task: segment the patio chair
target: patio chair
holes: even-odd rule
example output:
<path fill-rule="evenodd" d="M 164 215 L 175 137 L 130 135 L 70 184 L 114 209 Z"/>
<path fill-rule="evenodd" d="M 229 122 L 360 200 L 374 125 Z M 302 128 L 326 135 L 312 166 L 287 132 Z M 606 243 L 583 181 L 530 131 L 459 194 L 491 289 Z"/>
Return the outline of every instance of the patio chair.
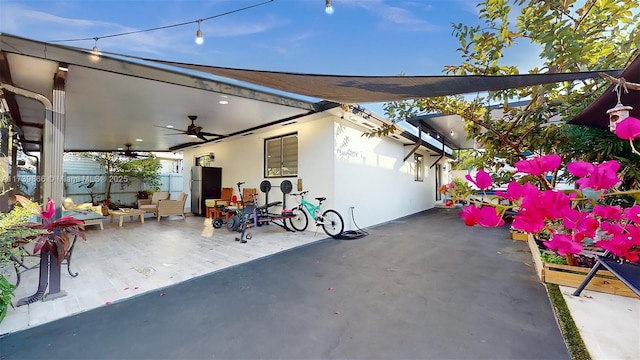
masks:
<path fill-rule="evenodd" d="M 173 200 L 162 200 L 158 201 L 157 214 L 158 223 L 162 216 L 180 215 L 184 220 L 185 218 L 184 209 L 187 197 L 186 193 L 182 192 L 177 199 Z"/>
<path fill-rule="evenodd" d="M 221 212 L 221 208 L 223 208 L 230 205 L 233 194 L 233 188 L 224 188 L 223 186 L 221 193 L 220 198 L 216 199 L 205 199 L 206 213 L 207 218 L 214 218 L 219 217 Z"/>
<path fill-rule="evenodd" d="M 593 278 L 599 269 L 605 269 L 612 273 L 613 275 L 633 291 L 636 295 L 640 296 L 640 264 L 622 261 L 614 257 L 607 251 L 602 255 L 596 255 L 595 259 L 596 263 L 583 281 L 572 294 L 574 296 L 579 296 L 588 284 Z"/>
<path fill-rule="evenodd" d="M 158 192 L 154 192 L 151 199 L 138 199 L 138 210 L 142 210 L 146 213 L 153 213 L 158 218 L 157 208 L 158 210 L 158 204 L 160 200 L 168 200 L 170 196 L 170 192 L 162 192 L 156 191 Z"/>
<path fill-rule="evenodd" d="M 242 207 L 246 206 L 253 205 L 255 204 L 255 200 L 254 198 L 258 193 L 257 189 L 255 188 L 243 188 L 242 197 Z"/>

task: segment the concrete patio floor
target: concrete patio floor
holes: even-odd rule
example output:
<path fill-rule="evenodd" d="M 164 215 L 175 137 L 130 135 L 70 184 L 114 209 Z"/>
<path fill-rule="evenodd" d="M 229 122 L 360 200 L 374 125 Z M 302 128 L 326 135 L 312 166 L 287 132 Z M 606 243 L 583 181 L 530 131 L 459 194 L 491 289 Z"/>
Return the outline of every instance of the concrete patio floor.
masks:
<path fill-rule="evenodd" d="M 69 276 L 65 262 L 62 272 L 61 288 L 68 295 L 51 301 L 41 301 L 9 310 L 7 316 L 0 325 L 0 334 L 26 329 L 68 316 L 106 305 L 110 303 L 174 284 L 199 276 L 325 238 L 322 229 L 317 235 L 312 232 L 287 232 L 274 225 L 259 227 L 254 232 L 255 237 L 244 245 L 234 240 L 240 233 L 230 232 L 224 227 L 214 230 L 210 221 L 202 217 L 188 216 L 183 221 L 181 217 L 165 217 L 158 223 L 155 218 L 146 216 L 144 224 L 126 218 L 122 228 L 118 226 L 118 221 L 109 224 L 109 216 L 104 219 L 104 231 L 96 225 L 86 227 L 87 241 L 77 239 L 72 258 L 70 271 L 80 273 L 76 278 Z M 35 294 L 38 283 L 38 268 L 22 273 L 21 283 L 15 293 L 14 305 L 19 299 Z M 3 272 L 10 282 L 15 283 L 15 274 L 11 268 L 5 268 Z M 31 258 L 29 264 L 37 264 L 38 258 Z"/>
<path fill-rule="evenodd" d="M 148 218 L 145 224 L 125 222 L 123 228 L 106 223 L 104 232 L 96 227 L 88 230 L 88 242 L 78 242 L 71 268 L 81 274 L 75 279 L 63 273 L 62 288 L 70 294 L 65 297 L 12 309 L 0 327 L 0 334 L 10 333 L 0 339 L 0 358 L 59 357 L 109 358 L 210 357 L 210 345 L 217 344 L 215 355 L 224 358 L 330 358 L 568 358 L 543 285 L 537 281 L 526 244 L 508 239 L 507 229 L 465 228 L 453 210 L 436 209 L 368 229 L 370 235 L 360 240 L 338 241 L 326 238 L 322 233 L 288 233 L 274 226 L 257 228 L 251 241 L 240 245 L 226 229 L 214 230 L 204 218 L 171 219 L 160 222 Z M 640 350 L 640 300 L 586 291 L 579 298 L 571 296 L 572 289 L 562 287 L 562 292 L 593 359 L 635 359 Z M 111 341 L 147 336 L 137 331 L 137 316 L 149 315 L 159 298 L 166 300 L 161 308 L 180 312 L 192 321 L 181 325 L 178 318 L 170 326 L 164 322 L 154 325 L 153 337 L 163 337 L 164 325 L 188 332 L 224 330 L 225 336 L 211 336 L 204 343 L 186 339 L 186 349 L 160 352 L 150 348 L 157 340 L 134 350 L 124 343 L 119 351 L 99 354 L 83 345 L 84 353 L 44 352 L 29 348 L 29 335 L 35 331 L 74 345 L 79 341 L 98 346 L 105 340 L 92 337 L 110 330 Z M 193 318 L 198 305 L 191 303 L 199 297 L 213 296 L 210 309 L 198 316 L 236 324 L 225 328 Z M 288 326 L 313 346 L 269 344 L 278 339 L 285 342 L 292 340 L 275 328 Z M 37 270 L 27 272 L 16 298 L 32 294 L 37 284 Z M 131 319 L 122 330 L 105 318 Z M 188 302 L 170 295 L 195 293 Z M 387 343 L 389 337 L 399 341 L 402 346 Z M 334 330 L 336 318 L 343 324 Z M 330 329 L 342 334 L 337 339 Z"/>

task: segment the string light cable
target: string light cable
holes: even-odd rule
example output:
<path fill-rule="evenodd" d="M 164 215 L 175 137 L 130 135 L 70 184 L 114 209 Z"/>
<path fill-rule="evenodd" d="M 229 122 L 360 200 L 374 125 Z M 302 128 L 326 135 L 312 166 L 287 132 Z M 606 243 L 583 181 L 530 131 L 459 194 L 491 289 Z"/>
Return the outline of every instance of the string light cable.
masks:
<path fill-rule="evenodd" d="M 200 24 L 205 21 L 243 11 L 273 2 L 275 0 L 270 0 L 237 9 L 200 19 L 169 25 L 162 26 L 148 29 L 131 31 L 101 36 L 56 40 L 48 41 L 52 43 L 86 41 L 92 40 L 96 42 L 92 51 L 97 54 L 98 50 L 97 45 L 98 40 L 108 38 L 123 36 L 140 33 L 155 31 L 160 30 L 193 24 L 197 24 L 198 28 L 196 38 L 196 42 L 200 43 L 202 40 L 202 33 L 200 29 Z"/>

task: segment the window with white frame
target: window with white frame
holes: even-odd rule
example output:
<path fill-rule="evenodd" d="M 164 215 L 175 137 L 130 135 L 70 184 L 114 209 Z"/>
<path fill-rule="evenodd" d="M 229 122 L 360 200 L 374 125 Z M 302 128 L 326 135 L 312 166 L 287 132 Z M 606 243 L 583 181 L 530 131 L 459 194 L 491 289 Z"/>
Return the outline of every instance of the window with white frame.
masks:
<path fill-rule="evenodd" d="M 298 175 L 298 137 L 297 133 L 293 133 L 267 139 L 266 138 L 264 143 L 265 165 L 265 178 L 286 177 L 294 177 Z"/>
<path fill-rule="evenodd" d="M 424 169 L 423 156 L 419 154 L 414 154 L 415 175 L 415 181 L 420 181 L 420 182 L 424 181 Z"/>

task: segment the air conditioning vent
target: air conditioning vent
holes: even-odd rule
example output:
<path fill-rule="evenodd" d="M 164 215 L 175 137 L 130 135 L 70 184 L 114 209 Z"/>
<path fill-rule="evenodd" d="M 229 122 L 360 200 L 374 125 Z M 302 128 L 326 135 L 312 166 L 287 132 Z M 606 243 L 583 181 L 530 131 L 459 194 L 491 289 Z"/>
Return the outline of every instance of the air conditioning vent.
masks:
<path fill-rule="evenodd" d="M 372 129 L 374 128 L 374 126 L 367 122 L 362 122 L 361 124 L 364 126 L 369 128 Z"/>

